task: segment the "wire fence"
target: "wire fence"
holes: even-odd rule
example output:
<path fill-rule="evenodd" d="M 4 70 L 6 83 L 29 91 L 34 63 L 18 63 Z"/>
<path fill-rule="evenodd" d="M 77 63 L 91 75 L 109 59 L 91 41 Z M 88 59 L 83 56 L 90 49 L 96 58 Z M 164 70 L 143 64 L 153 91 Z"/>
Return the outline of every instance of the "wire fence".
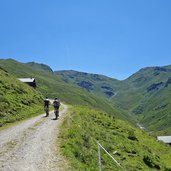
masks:
<path fill-rule="evenodd" d="M 125 171 L 127 170 L 122 167 L 124 166 L 121 166 L 121 165 L 108 151 L 96 140 L 92 137 L 92 140 L 93 138 L 95 142 L 96 141 L 98 145 L 98 158 L 100 171 L 102 171 L 102 162 L 101 153 L 101 149 L 114 161 L 121 170 Z M 67 122 L 69 129 L 71 125 L 72 120 L 73 121 L 74 121 L 71 116 L 69 112 L 68 114 L 69 116 Z M 85 133 L 86 135 L 86 132 Z"/>
<path fill-rule="evenodd" d="M 100 171 L 102 171 L 102 167 L 101 156 L 101 150 L 99 149 L 103 149 L 103 150 L 115 163 L 124 171 L 126 171 L 121 165 L 109 152 L 98 142 L 97 141 L 98 147 L 98 155 L 99 165 Z"/>

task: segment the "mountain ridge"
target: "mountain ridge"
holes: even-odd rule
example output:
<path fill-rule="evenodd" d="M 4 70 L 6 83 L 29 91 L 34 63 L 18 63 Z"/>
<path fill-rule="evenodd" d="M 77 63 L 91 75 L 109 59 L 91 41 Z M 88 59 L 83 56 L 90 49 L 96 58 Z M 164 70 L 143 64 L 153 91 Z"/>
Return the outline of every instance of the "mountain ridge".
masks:
<path fill-rule="evenodd" d="M 132 75 L 128 78 L 122 81 L 118 81 L 111 79 L 113 83 L 109 84 L 109 80 L 104 80 L 106 81 L 105 85 L 99 84 L 99 80 L 94 81 L 91 77 L 91 74 L 82 74 L 82 77 L 80 79 L 80 73 L 75 71 L 74 75 L 71 71 L 65 71 L 57 72 L 57 74 L 61 75 L 66 82 L 74 84 L 81 87 L 86 90 L 104 98 L 115 103 L 126 112 L 132 115 L 142 124 L 148 129 L 152 131 L 156 131 L 161 134 L 168 135 L 171 133 L 169 130 L 171 127 L 169 123 L 171 122 L 171 118 L 170 114 L 171 108 L 171 98 L 169 94 L 171 90 L 170 86 L 171 84 L 171 65 L 160 67 L 157 66 L 153 67 L 146 67 L 141 69 L 137 72 Z"/>
<path fill-rule="evenodd" d="M 54 72 L 72 71 L 75 72 L 88 74 L 104 76 L 115 80 L 119 81 L 123 82 L 122 81 L 126 80 L 131 77 L 136 73 L 137 73 L 142 70 L 145 70 L 151 68 L 157 68 L 155 69 L 165 68 L 169 70 L 170 72 L 171 70 L 171 64 L 158 66 L 157 65 L 155 66 L 149 66 L 138 69 L 140 70 L 134 71 L 136 72 L 132 74 L 126 78 L 122 80 L 108 76 L 107 76 L 103 74 L 99 74 L 87 72 L 75 70 L 69 69 L 68 71 L 67 69 L 59 70 L 54 69 L 54 70 L 48 65 L 47 64 L 31 61 L 33 62 L 20 62 L 12 58 L 2 59 L 4 58 L 0 59 L 2 61 L 14 61 L 18 63 L 31 65 L 35 65 L 40 66 L 38 65 L 46 66 L 50 70 Z"/>
<path fill-rule="evenodd" d="M 32 62 L 30 67 L 30 63 L 22 63 L 18 62 L 15 60 L 7 59 L 9 60 L 0 60 L 0 66 L 16 77 L 32 77 L 36 78 L 36 81 L 38 85 L 37 90 L 38 90 L 45 96 L 52 98 L 60 97 L 63 101 L 69 104 L 85 105 L 91 107 L 99 108 L 111 114 L 115 114 L 116 117 L 121 117 L 119 116 L 125 117 L 125 115 L 120 112 L 119 109 L 115 109 L 113 104 L 105 101 L 104 99 L 84 90 L 71 84 L 67 84 L 57 76 L 53 71 L 53 73 L 46 68 L 42 68 L 42 64 L 33 63 Z M 116 114 L 119 113 L 121 114 Z"/>
<path fill-rule="evenodd" d="M 171 105 L 171 99 L 170 95 L 171 87 L 171 75 L 170 77 L 171 69 L 171 64 L 163 67 L 154 66 L 156 67 L 146 67 L 141 69 L 126 79 L 122 81 L 117 80 L 103 75 L 93 74 L 71 70 L 54 71 L 48 66 L 43 64 L 39 64 L 34 62 L 28 63 L 20 63 L 14 60 L 8 59 L 10 60 L 0 60 L 0 66 L 11 73 L 15 74 L 17 76 L 31 76 L 35 75 L 40 85 L 39 89 L 43 94 L 53 98 L 60 96 L 68 102 L 72 104 L 76 103 L 81 104 L 86 104 L 92 106 L 96 103 L 96 107 L 102 107 L 107 109 L 106 105 L 109 107 L 111 112 L 115 109 L 122 111 L 126 117 L 132 117 L 136 120 L 142 124 L 148 129 L 157 133 L 166 135 L 171 133 L 170 129 L 171 115 L 170 117 Z M 58 91 L 54 92 L 55 88 Z M 76 94 L 79 94 L 79 99 L 78 97 Z M 113 106 L 114 108 L 112 108 L 109 106 Z M 105 105 L 101 105 L 104 103 Z"/>

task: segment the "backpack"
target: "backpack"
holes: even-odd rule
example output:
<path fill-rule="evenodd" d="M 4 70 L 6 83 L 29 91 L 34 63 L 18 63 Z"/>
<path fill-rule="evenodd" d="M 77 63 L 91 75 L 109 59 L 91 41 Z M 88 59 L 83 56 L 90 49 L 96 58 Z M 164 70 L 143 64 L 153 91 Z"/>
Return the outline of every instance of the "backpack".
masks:
<path fill-rule="evenodd" d="M 55 107 L 59 107 L 60 106 L 60 102 L 56 100 L 53 102 L 54 106 Z"/>
<path fill-rule="evenodd" d="M 45 99 L 44 101 L 44 105 L 47 106 L 49 105 L 49 99 Z"/>

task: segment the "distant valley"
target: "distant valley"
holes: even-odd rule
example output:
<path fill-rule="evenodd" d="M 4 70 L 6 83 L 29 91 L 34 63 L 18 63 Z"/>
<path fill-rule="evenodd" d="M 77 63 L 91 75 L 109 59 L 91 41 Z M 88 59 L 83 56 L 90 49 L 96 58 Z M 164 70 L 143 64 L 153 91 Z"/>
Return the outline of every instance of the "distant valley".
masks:
<path fill-rule="evenodd" d="M 72 85 L 78 86 L 85 90 L 112 102 L 114 104 L 119 108 L 125 111 L 129 116 L 129 114 L 136 119 L 148 129 L 146 130 L 157 132 L 160 134 L 171 134 L 171 113 L 170 115 L 171 109 L 171 65 L 163 67 L 149 67 L 142 69 L 125 80 L 121 81 L 100 75 L 94 74 L 83 73 L 75 71 L 62 71 L 54 72 L 63 80 L 67 83 L 74 84 Z"/>
<path fill-rule="evenodd" d="M 150 67 L 144 68 L 140 70 L 128 78 L 122 81 L 104 76 L 96 74 L 92 74 L 70 70 L 60 71 L 54 71 L 48 66 L 44 64 L 38 64 L 33 62 L 25 63 L 21 63 L 16 61 L 12 59 L 6 60 L 0 60 L 0 66 L 9 72 L 18 77 L 35 77 L 38 83 L 38 90 L 46 96 L 53 98 L 58 96 L 68 103 L 73 104 L 82 104 L 99 108 L 104 109 L 111 114 L 114 110 L 117 117 L 127 119 L 136 124 L 136 122 L 142 124 L 150 133 L 151 131 L 156 135 L 161 134 L 167 135 L 171 134 L 171 87 L 171 65 L 166 66 L 162 67 Z"/>
<path fill-rule="evenodd" d="M 149 67 L 142 69 L 125 80 L 122 81 L 97 74 L 92 74 L 70 70 L 71 71 L 54 71 L 48 66 L 44 64 L 40 64 L 33 62 L 23 63 L 10 59 L 5 60 L 1 59 L 0 62 L 0 117 L 0 126 L 2 127 L 11 123 L 32 117 L 43 113 L 43 97 L 53 98 L 57 97 L 69 106 L 69 112 L 65 113 L 66 117 L 61 125 L 58 145 L 63 155 L 69 162 L 74 170 L 99 170 L 97 154 L 97 141 L 101 143 L 107 150 L 111 154 L 117 159 L 126 170 L 164 170 L 170 171 L 171 150 L 169 146 L 161 142 L 156 142 L 156 135 L 171 135 L 171 129 L 171 66 L 159 67 Z M 106 154 L 102 152 L 103 169 L 111 170 L 115 167 L 113 162 Z M 37 88 L 32 88 L 24 83 L 20 82 L 17 78 L 26 78 L 24 77 L 36 78 Z M 41 117 L 39 122 L 34 127 L 42 126 L 44 121 L 51 123 L 52 119 L 46 119 Z M 142 127 L 145 131 L 141 131 Z"/>

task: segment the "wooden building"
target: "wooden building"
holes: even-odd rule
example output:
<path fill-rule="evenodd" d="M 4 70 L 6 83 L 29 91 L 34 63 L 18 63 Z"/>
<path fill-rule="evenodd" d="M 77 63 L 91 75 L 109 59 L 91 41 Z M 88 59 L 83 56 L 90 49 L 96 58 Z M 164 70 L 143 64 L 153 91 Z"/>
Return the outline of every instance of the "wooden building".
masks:
<path fill-rule="evenodd" d="M 167 144 L 171 145 L 171 136 L 157 136 L 157 140 L 160 141 L 161 141 Z"/>
<path fill-rule="evenodd" d="M 25 83 L 29 85 L 30 86 L 34 87 L 35 88 L 36 87 L 36 83 L 35 78 L 18 78 L 20 81 Z"/>

